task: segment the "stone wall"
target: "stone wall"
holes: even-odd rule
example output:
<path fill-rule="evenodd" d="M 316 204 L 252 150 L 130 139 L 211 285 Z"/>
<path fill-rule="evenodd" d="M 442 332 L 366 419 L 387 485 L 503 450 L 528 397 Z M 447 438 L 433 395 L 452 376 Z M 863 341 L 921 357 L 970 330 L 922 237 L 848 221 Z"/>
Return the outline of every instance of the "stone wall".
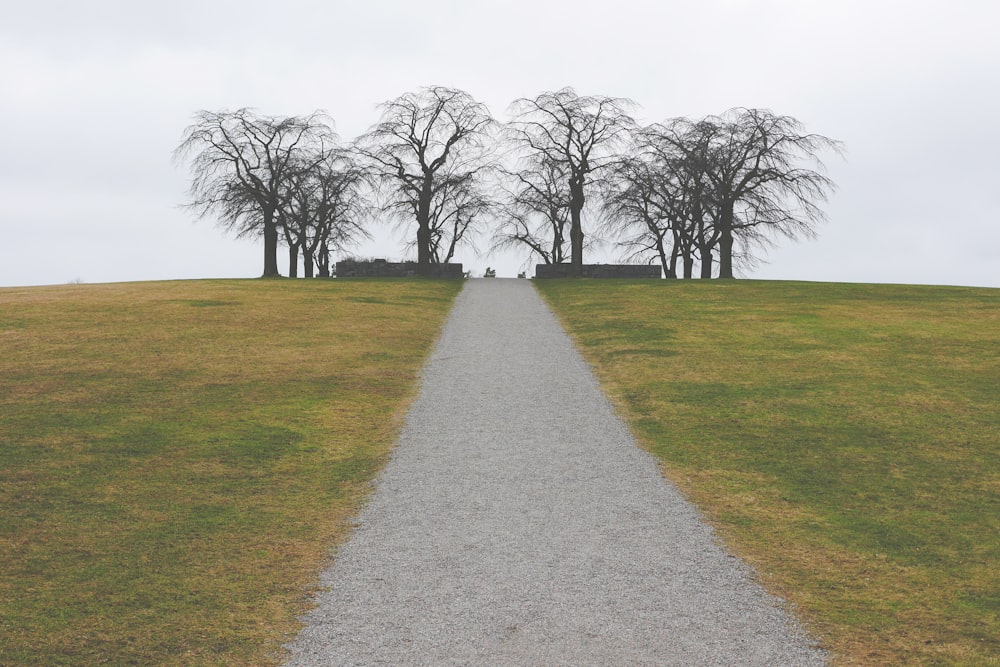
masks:
<path fill-rule="evenodd" d="M 391 262 L 379 259 L 365 261 L 347 260 L 336 263 L 336 274 L 338 278 L 343 277 L 406 277 L 418 275 L 418 266 L 416 262 Z M 447 264 L 432 264 L 432 277 L 462 279 L 464 276 L 462 263 L 449 263 Z"/>
<path fill-rule="evenodd" d="M 662 271 L 660 265 L 614 264 L 583 264 L 582 269 L 582 276 L 588 278 L 622 278 L 645 279 L 662 279 Z M 565 278 L 570 276 L 571 265 L 567 263 L 561 264 L 537 264 L 535 270 L 535 279 L 556 278 Z"/>

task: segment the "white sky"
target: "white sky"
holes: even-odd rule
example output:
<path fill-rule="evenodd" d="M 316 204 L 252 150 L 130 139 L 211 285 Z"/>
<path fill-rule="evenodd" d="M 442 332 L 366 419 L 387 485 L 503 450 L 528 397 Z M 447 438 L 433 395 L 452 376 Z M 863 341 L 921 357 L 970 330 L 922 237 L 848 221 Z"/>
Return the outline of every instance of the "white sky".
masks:
<path fill-rule="evenodd" d="M 423 85 L 460 87 L 487 104 L 501 121 L 511 100 L 569 85 L 581 92 L 635 99 L 640 122 L 718 113 L 735 106 L 764 107 L 799 118 L 807 129 L 846 142 L 846 159 L 828 156 L 829 173 L 840 188 L 825 208 L 830 218 L 815 241 L 783 241 L 748 278 L 978 285 L 1000 287 L 1000 6 L 993 0 L 711 0 L 681 2 L 562 0 L 510 0 L 499 4 L 452 1 L 175 0 L 154 5 L 134 0 L 4 2 L 0 32 L 0 286 L 260 275 L 263 251 L 258 243 L 236 240 L 177 206 L 186 200 L 189 173 L 170 156 L 195 111 L 251 106 L 273 116 L 328 110 L 343 138 L 352 139 L 377 120 L 375 105 Z M 527 255 L 481 257 L 468 249 L 457 258 L 479 275 L 487 265 L 514 276 Z M 401 258 L 403 243 L 386 228 L 376 230 L 380 240 L 357 249 L 359 255 Z M 611 251 L 587 257 L 586 261 L 612 261 Z"/>

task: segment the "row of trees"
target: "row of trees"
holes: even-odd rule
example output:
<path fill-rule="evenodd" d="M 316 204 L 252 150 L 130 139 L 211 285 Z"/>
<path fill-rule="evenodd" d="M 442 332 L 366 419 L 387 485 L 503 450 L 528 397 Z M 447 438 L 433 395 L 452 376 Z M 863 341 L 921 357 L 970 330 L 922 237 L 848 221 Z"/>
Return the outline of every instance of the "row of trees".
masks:
<path fill-rule="evenodd" d="M 702 276 L 733 277 L 735 264 L 753 264 L 754 251 L 778 235 L 793 238 L 812 235 L 824 215 L 819 207 L 834 186 L 823 174 L 819 154 L 840 144 L 823 136 L 805 133 L 798 120 L 759 109 L 737 109 L 698 120 L 679 118 L 642 128 L 631 115 L 632 102 L 618 97 L 582 96 L 568 88 L 514 101 L 508 123 L 497 123 L 487 108 L 462 90 L 431 86 L 380 105 L 381 120 L 351 144 L 341 143 L 323 112 L 301 117 L 268 117 L 244 108 L 234 112 L 199 112 L 175 152 L 176 158 L 190 163 L 193 175 L 190 206 L 202 216 L 214 215 L 236 235 L 264 237 L 264 276 L 278 275 L 277 250 L 281 242 L 289 248 L 290 274 L 294 276 L 301 253 L 307 275 L 329 276 L 330 255 L 367 236 L 366 224 L 380 212 L 416 228 L 412 240 L 420 272 L 430 273 L 433 264 L 452 260 L 458 248 L 485 232 L 492 231 L 492 249 L 523 248 L 545 263 L 569 263 L 577 276 L 594 231 L 614 239 L 637 261 L 659 261 L 668 277 L 692 277 L 697 262 Z"/>
<path fill-rule="evenodd" d="M 734 109 L 720 116 L 711 116 L 697 121 L 681 118 L 637 130 L 631 152 L 619 160 L 601 182 L 605 227 L 636 255 L 657 257 L 667 277 L 692 277 L 695 260 L 700 261 L 702 278 L 710 278 L 714 258 L 717 254 L 720 277 L 733 277 L 734 262 L 754 263 L 753 248 L 768 244 L 774 234 L 786 237 L 812 236 L 825 215 L 819 207 L 834 185 L 823 173 L 818 154 L 825 149 L 840 151 L 839 144 L 823 136 L 805 133 L 798 120 L 759 109 Z"/>

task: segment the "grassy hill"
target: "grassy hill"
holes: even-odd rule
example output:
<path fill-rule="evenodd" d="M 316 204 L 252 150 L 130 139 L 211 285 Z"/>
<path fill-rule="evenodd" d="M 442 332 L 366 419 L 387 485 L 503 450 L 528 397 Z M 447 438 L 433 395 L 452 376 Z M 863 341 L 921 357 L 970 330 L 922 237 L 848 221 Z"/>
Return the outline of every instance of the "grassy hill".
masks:
<path fill-rule="evenodd" d="M 397 435 L 403 406 L 415 392 L 417 375 L 461 282 L 386 281 L 254 281 L 202 281 L 0 289 L 0 665 L 256 665 L 273 663 L 305 607 L 310 587 Z"/>
<path fill-rule="evenodd" d="M 0 289 L 0 665 L 168 664 L 179 665 L 269 664 L 297 627 L 310 587 L 394 441 L 421 365 L 461 283 L 408 281 L 254 281 L 177 282 Z M 644 446 L 663 461 L 665 472 L 700 506 L 732 549 L 755 565 L 769 587 L 787 598 L 843 664 L 1000 665 L 1000 290 L 740 281 L 540 281 L 536 284 L 557 310 Z"/>
<path fill-rule="evenodd" d="M 540 281 L 536 284 L 565 323 L 644 446 L 661 460 L 665 472 L 700 506 L 730 547 L 756 566 L 768 587 L 789 599 L 842 664 L 1000 665 L 1000 289 L 735 281 Z"/>

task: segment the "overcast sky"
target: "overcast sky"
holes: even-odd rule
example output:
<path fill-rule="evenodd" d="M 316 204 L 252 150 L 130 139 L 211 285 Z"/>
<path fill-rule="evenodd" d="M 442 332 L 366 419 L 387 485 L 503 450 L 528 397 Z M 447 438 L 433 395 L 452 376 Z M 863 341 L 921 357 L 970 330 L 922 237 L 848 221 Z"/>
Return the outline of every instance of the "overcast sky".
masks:
<path fill-rule="evenodd" d="M 800 119 L 807 129 L 845 142 L 846 157 L 827 156 L 828 173 L 838 185 L 817 240 L 781 241 L 749 278 L 1000 286 L 1000 4 L 993 0 L 706 0 L 690 2 L 560 0 L 456 1 L 174 0 L 170 2 L 38 0 L 5 4 L 0 31 L 0 286 L 214 277 L 253 277 L 262 273 L 261 245 L 228 237 L 209 220 L 196 221 L 182 208 L 191 174 L 170 157 L 195 111 L 252 107 L 271 115 L 303 114 L 323 108 L 335 119 L 340 136 L 351 140 L 377 120 L 375 105 L 422 86 L 444 85 L 467 90 L 502 120 L 511 100 L 572 85 L 578 92 L 632 98 L 641 122 L 718 113 L 735 106 L 768 108 Z M 527 256 L 481 257 L 467 250 L 458 259 L 479 274 L 488 264 L 513 277 Z M 402 242 L 385 228 L 376 241 L 356 249 L 359 255 L 401 258 Z M 613 261 L 612 250 L 586 260 Z"/>

